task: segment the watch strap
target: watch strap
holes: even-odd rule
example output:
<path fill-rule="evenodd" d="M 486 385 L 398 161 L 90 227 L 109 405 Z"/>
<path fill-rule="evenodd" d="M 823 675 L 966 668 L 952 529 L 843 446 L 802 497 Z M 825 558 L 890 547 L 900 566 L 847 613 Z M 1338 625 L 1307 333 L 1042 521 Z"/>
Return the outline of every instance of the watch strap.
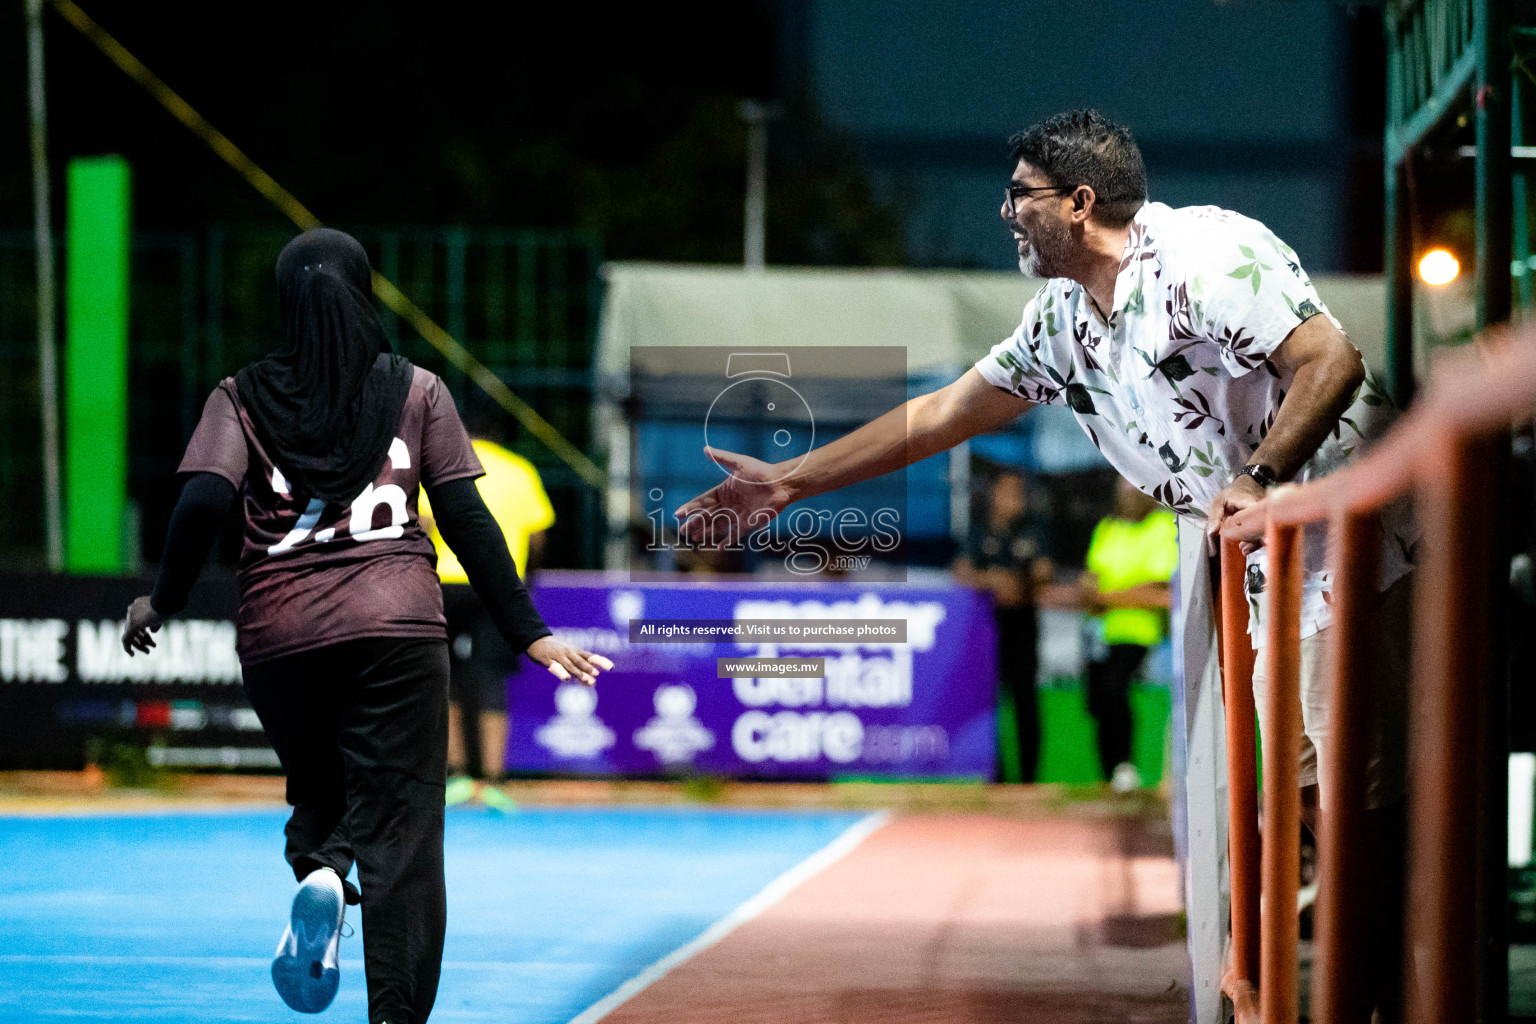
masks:
<path fill-rule="evenodd" d="M 1241 475 L 1247 475 L 1262 487 L 1267 488 L 1273 486 L 1277 483 L 1277 475 L 1271 467 L 1261 464 L 1249 464 L 1244 466 Z"/>

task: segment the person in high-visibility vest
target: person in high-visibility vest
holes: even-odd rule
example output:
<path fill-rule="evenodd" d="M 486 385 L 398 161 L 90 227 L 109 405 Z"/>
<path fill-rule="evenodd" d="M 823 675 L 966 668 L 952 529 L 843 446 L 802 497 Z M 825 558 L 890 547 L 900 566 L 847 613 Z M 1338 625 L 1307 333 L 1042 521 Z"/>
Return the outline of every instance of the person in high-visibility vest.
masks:
<path fill-rule="evenodd" d="M 514 804 L 496 785 L 504 778 L 508 728 L 506 679 L 517 670 L 517 659 L 499 636 L 453 550 L 445 544 L 431 518 L 431 505 L 423 494 L 418 505 L 438 555 L 437 570 L 442 587 L 450 650 L 450 686 L 448 763 L 450 776 L 445 795 L 449 805 L 475 800 L 508 811 Z M 546 530 L 555 523 L 555 514 L 534 464 L 485 435 L 501 433 L 499 425 L 487 423 L 470 442 L 486 473 L 476 482 L 481 495 L 504 535 L 522 580 L 529 584 L 541 558 Z M 470 753 L 478 750 L 478 763 L 472 763 Z"/>
<path fill-rule="evenodd" d="M 1171 578 L 1178 564 L 1177 531 L 1175 516 L 1122 477 L 1118 484 L 1115 513 L 1099 521 L 1093 534 L 1079 586 L 1085 607 L 1098 612 L 1092 624 L 1099 641 L 1087 667 L 1087 703 L 1098 727 L 1098 752 L 1104 776 L 1117 792 L 1127 792 L 1141 786 L 1139 772 L 1131 761 L 1132 720 L 1129 702 L 1129 684 L 1143 664 L 1147 650 L 1160 642 L 1166 634 Z"/>

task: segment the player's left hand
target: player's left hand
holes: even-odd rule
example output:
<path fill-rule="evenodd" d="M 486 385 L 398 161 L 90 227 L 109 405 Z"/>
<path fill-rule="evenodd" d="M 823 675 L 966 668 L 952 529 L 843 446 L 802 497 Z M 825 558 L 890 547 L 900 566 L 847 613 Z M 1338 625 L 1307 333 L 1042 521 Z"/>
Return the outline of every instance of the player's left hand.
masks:
<path fill-rule="evenodd" d="M 585 686 L 594 686 L 600 670 L 613 670 L 613 663 L 605 657 L 570 646 L 549 635 L 533 642 L 527 650 L 528 657 L 547 668 L 558 679 L 566 682 L 574 678 Z"/>
<path fill-rule="evenodd" d="M 133 601 L 128 609 L 121 641 L 125 651 L 131 658 L 136 651 L 147 654 L 157 645 L 150 634 L 159 630 L 167 619 L 154 610 L 148 596 L 141 596 Z"/>
<path fill-rule="evenodd" d="M 1220 547 L 1219 535 L 1222 527 L 1230 517 L 1263 501 L 1266 497 L 1265 489 L 1249 476 L 1245 474 L 1238 476 L 1213 499 L 1208 514 L 1206 526 L 1207 552 L 1214 555 Z M 1264 522 L 1262 516 L 1243 517 L 1251 522 L 1240 541 L 1245 555 L 1262 546 Z"/>

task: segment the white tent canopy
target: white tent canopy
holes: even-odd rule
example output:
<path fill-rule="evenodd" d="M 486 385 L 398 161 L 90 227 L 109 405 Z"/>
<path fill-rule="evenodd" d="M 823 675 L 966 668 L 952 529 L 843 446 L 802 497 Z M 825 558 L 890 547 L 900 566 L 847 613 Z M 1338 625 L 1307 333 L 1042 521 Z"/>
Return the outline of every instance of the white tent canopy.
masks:
<path fill-rule="evenodd" d="M 772 268 L 756 272 L 733 266 L 655 264 L 619 262 L 605 266 L 607 288 L 595 367 L 603 376 L 627 373 L 632 346 L 906 346 L 910 374 L 957 371 L 976 361 L 1017 327 L 1023 307 L 1040 283 L 1006 272 L 801 268 Z M 1385 332 L 1384 284 L 1382 277 L 1315 277 L 1314 281 L 1323 299 L 1374 368 L 1381 369 Z"/>

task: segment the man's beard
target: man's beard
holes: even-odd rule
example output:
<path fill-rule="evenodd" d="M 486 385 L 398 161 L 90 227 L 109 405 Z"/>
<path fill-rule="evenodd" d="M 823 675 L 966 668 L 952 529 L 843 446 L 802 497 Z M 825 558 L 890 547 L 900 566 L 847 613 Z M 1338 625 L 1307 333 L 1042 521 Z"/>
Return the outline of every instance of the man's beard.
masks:
<path fill-rule="evenodd" d="M 1067 263 L 1070 250 L 1070 233 L 1066 225 L 1056 221 L 1043 219 L 1039 224 L 1031 228 L 1026 239 L 1027 252 L 1019 257 L 1018 264 L 1022 275 L 1033 278 L 1050 278 L 1066 276 Z"/>

